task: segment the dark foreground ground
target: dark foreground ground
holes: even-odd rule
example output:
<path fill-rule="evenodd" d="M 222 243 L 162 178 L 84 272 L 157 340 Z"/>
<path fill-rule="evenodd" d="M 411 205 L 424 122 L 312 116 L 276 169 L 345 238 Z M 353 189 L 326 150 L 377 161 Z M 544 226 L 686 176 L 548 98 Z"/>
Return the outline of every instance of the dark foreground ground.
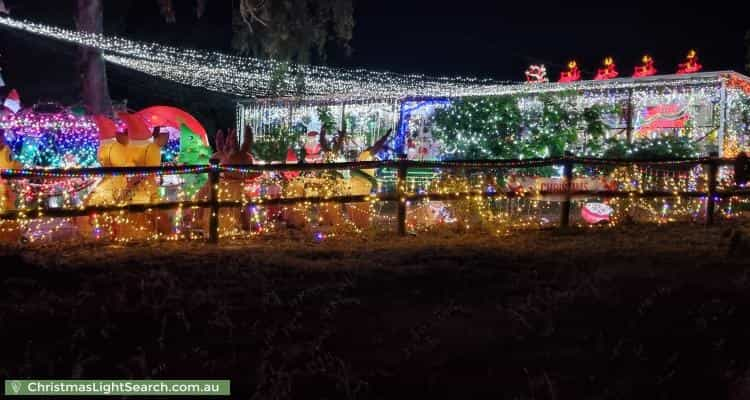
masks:
<path fill-rule="evenodd" d="M 0 377 L 229 378 L 236 398 L 450 398 L 541 399 L 750 398 L 750 238 L 750 223 L 725 223 L 711 229 L 699 225 L 633 226 L 612 230 L 520 233 L 507 237 L 425 237 L 316 244 L 268 240 L 210 246 L 190 242 L 121 247 L 63 246 L 5 250 L 0 271 Z"/>

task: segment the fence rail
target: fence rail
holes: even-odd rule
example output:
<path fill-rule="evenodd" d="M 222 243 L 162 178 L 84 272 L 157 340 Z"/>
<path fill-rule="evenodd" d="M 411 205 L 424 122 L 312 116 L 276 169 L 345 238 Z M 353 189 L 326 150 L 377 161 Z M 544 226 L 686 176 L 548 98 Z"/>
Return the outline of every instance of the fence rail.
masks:
<path fill-rule="evenodd" d="M 560 219 L 560 227 L 569 227 L 572 199 L 591 196 L 614 198 L 632 197 L 637 198 L 706 198 L 706 224 L 712 224 L 717 199 L 732 197 L 750 197 L 750 189 L 739 188 L 719 191 L 717 187 L 719 166 L 735 165 L 735 159 L 708 157 L 684 159 L 656 160 L 597 159 L 568 156 L 556 158 L 517 160 L 475 160 L 423 161 L 399 160 L 310 164 L 219 165 L 216 160 L 212 160 L 210 165 L 192 166 L 136 167 L 110 167 L 79 169 L 33 169 L 0 171 L 0 177 L 7 180 L 67 178 L 114 175 L 127 176 L 201 174 L 208 174 L 209 195 L 207 201 L 186 201 L 150 204 L 131 204 L 99 206 L 86 206 L 72 209 L 52 208 L 29 210 L 14 210 L 0 213 L 0 220 L 31 219 L 45 217 L 76 217 L 117 211 L 140 212 L 155 210 L 174 210 L 180 208 L 207 208 L 211 210 L 209 221 L 209 242 L 216 243 L 219 238 L 219 211 L 223 208 L 236 208 L 250 205 L 269 206 L 279 206 L 303 203 L 358 203 L 376 199 L 380 201 L 397 202 L 397 230 L 400 235 L 406 235 L 406 202 L 428 199 L 436 201 L 461 199 L 470 196 L 493 198 L 515 198 L 524 196 L 513 191 L 476 191 L 449 193 L 407 193 L 406 180 L 410 169 L 448 169 L 479 170 L 532 168 L 563 165 L 564 192 L 539 191 L 534 194 L 563 196 Z M 350 195 L 326 197 L 290 197 L 263 199 L 255 201 L 228 201 L 219 199 L 218 190 L 223 174 L 249 174 L 273 171 L 306 171 L 372 169 L 395 168 L 397 178 L 394 192 L 365 195 Z M 703 166 L 708 173 L 708 191 L 667 191 L 663 190 L 613 191 L 573 190 L 572 186 L 574 166 L 633 166 L 675 169 L 699 166 Z"/>

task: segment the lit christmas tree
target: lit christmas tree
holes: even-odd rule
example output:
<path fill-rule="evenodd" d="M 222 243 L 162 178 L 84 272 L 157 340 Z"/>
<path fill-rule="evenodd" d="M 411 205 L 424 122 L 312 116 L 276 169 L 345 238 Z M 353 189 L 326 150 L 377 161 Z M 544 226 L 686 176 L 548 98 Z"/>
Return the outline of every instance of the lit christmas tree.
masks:
<path fill-rule="evenodd" d="M 187 125 L 183 124 L 180 127 L 180 135 L 178 161 L 182 164 L 189 165 L 207 165 L 212 154 L 212 149 L 204 144 L 201 138 L 195 133 L 191 131 Z"/>
<path fill-rule="evenodd" d="M 178 156 L 179 163 L 187 165 L 208 165 L 212 153 L 211 148 L 205 145 L 199 136 L 193 132 L 184 123 L 180 127 L 180 148 Z M 206 174 L 187 174 L 183 176 L 184 182 L 183 189 L 187 198 L 192 198 L 207 183 L 207 178 Z"/>

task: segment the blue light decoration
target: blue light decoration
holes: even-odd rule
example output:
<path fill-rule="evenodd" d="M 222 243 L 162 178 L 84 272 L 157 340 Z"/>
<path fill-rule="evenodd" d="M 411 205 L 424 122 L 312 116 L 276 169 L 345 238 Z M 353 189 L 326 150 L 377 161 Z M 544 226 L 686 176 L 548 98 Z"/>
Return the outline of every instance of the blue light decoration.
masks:
<path fill-rule="evenodd" d="M 172 163 L 176 161 L 178 156 L 180 152 L 180 143 L 179 138 L 180 137 L 176 138 L 171 135 L 166 145 L 162 149 L 162 163 Z"/>
<path fill-rule="evenodd" d="M 409 123 L 413 115 L 418 114 L 431 114 L 435 108 L 448 106 L 452 102 L 447 98 L 431 98 L 427 99 L 415 98 L 408 98 L 401 102 L 398 130 L 393 140 L 393 147 L 395 154 L 400 155 L 406 154 L 406 143 L 409 133 Z M 383 160 L 382 155 L 379 154 Z"/>

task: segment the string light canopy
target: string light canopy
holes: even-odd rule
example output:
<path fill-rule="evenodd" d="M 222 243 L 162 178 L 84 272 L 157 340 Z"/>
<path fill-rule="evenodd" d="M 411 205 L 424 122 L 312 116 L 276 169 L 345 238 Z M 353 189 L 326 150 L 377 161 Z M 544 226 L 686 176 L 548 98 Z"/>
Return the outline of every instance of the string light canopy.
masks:
<path fill-rule="evenodd" d="M 369 97 L 395 94 L 399 95 L 434 94 L 457 92 L 499 82 L 482 79 L 459 77 L 430 78 L 424 75 L 373 71 L 364 69 L 346 69 L 321 66 L 290 64 L 250 57 L 234 56 L 212 51 L 203 51 L 166 46 L 155 43 L 142 43 L 121 38 L 72 30 L 4 17 L 0 17 L 0 25 L 45 37 L 94 48 L 103 52 L 105 59 L 109 62 L 175 82 L 240 96 L 261 97 L 272 94 L 284 96 L 291 95 L 335 95 L 351 97 Z M 279 71 L 286 71 L 280 81 L 274 82 L 276 88 L 272 90 L 272 79 L 279 76 Z M 298 87 L 297 74 L 305 76 L 303 88 Z"/>
<path fill-rule="evenodd" d="M 138 42 L 117 37 L 83 32 L 0 16 L 0 26 L 15 29 L 49 38 L 94 48 L 101 51 L 108 62 L 130 69 L 178 83 L 243 97 L 255 98 L 274 97 L 303 97 L 310 100 L 341 101 L 355 101 L 359 99 L 388 98 L 392 99 L 418 96 L 451 97 L 494 95 L 523 92 L 583 90 L 598 89 L 601 82 L 587 80 L 580 82 L 580 71 L 576 65 L 568 73 L 562 83 L 546 83 L 539 85 L 524 85 L 520 87 L 509 82 L 467 77 L 430 77 L 418 74 L 401 74 L 390 72 L 380 72 L 364 69 L 347 69 L 331 67 L 280 63 L 276 61 L 230 55 L 217 52 L 180 48 L 153 43 Z M 606 89 L 636 87 L 653 85 L 653 81 L 610 79 Z M 636 77 L 644 77 L 656 73 L 652 67 L 643 73 L 636 72 Z M 653 66 L 651 57 L 644 57 L 644 65 Z M 298 75 L 304 76 L 304 85 L 299 84 Z"/>

